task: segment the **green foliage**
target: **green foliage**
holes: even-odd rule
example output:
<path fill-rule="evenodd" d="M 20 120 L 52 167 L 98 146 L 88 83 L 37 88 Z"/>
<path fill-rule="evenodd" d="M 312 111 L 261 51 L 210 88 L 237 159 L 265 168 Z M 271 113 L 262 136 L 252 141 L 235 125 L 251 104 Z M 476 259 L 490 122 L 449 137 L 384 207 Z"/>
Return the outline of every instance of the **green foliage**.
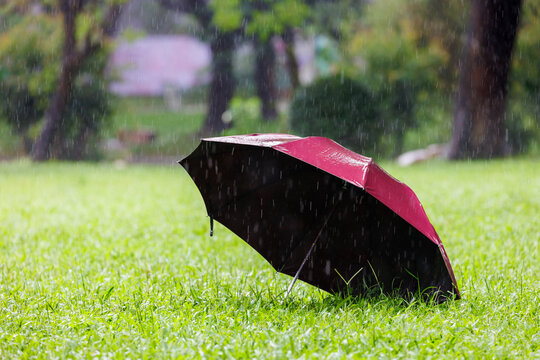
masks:
<path fill-rule="evenodd" d="M 209 3 L 213 13 L 212 21 L 217 28 L 225 32 L 237 30 L 245 26 L 246 33 L 249 35 L 255 35 L 264 40 L 275 34 L 281 34 L 288 27 L 299 26 L 310 14 L 310 7 L 302 0 L 214 0 Z"/>
<path fill-rule="evenodd" d="M 0 116 L 6 120 L 16 132 L 22 135 L 26 133 L 29 127 L 40 120 L 48 103 L 48 99 L 54 88 L 59 64 L 58 52 L 60 47 L 59 40 L 61 33 L 61 29 L 57 24 L 57 19 L 47 16 L 29 16 L 24 18 L 7 31 L 0 35 Z"/>
<path fill-rule="evenodd" d="M 215 26 L 224 32 L 231 31 L 238 29 L 242 24 L 242 20 L 244 16 L 242 9 L 242 0 L 214 0 L 210 2 L 210 6 L 213 11 L 213 16 L 212 20 Z"/>
<path fill-rule="evenodd" d="M 345 57 L 342 67 L 352 76 L 361 82 L 376 95 L 374 100 L 379 110 L 379 118 L 384 127 L 386 137 L 381 139 L 380 150 L 384 155 L 396 155 L 409 148 L 411 131 L 417 139 L 412 146 L 416 148 L 428 145 L 434 141 L 439 142 L 447 141 L 443 134 L 448 135 L 446 123 L 451 123 L 451 117 L 448 113 L 453 97 L 448 95 L 448 88 L 442 77 L 450 61 L 449 50 L 440 36 L 425 36 L 416 14 L 430 6 L 435 6 L 430 0 L 409 2 L 403 2 L 392 0 L 381 0 L 368 5 L 362 18 L 355 23 L 349 24 L 349 31 L 343 44 Z M 444 136 L 425 136 L 425 128 L 432 132 L 432 127 L 437 127 L 436 132 Z M 425 24 L 435 27 L 433 19 L 428 19 Z M 441 122 L 441 113 L 445 114 Z"/>
<path fill-rule="evenodd" d="M 360 66 L 356 67 L 362 75 L 368 78 L 367 80 L 374 83 L 373 86 L 380 87 L 387 86 L 397 82 L 406 82 L 426 92 L 434 91 L 437 80 L 437 68 L 442 65 L 444 55 L 435 48 L 426 47 L 424 48 L 418 47 L 414 33 L 404 24 L 394 29 L 383 30 L 379 29 L 368 29 L 358 32 L 349 45 L 350 54 L 354 54 L 355 62 Z"/>
<path fill-rule="evenodd" d="M 443 242 L 454 269 L 464 299 L 437 306 L 417 301 L 406 302 L 386 296 L 356 299 L 331 296 L 299 281 L 288 299 L 282 298 L 291 278 L 277 272 L 247 244 L 217 222 L 213 238 L 208 236 L 209 227 L 204 204 L 192 180 L 179 166 L 153 167 L 129 166 L 125 168 L 104 164 L 62 164 L 0 163 L 0 344 L 1 359 L 63 358 L 162 359 L 202 358 L 271 359 L 299 358 L 418 359 L 457 359 L 464 358 L 539 359 L 540 307 L 538 220 L 540 209 L 540 161 L 503 161 L 421 165 L 408 168 L 385 167 L 390 173 L 414 188 Z"/>
<path fill-rule="evenodd" d="M 510 76 L 509 109 L 506 124 L 508 131 L 508 139 L 514 153 L 526 152 L 532 147 L 540 148 L 540 53 L 539 49 L 540 39 L 540 0 L 532 0 L 524 3 L 521 22 L 515 47 L 511 72 Z"/>
<path fill-rule="evenodd" d="M 254 133 L 282 133 L 287 132 L 286 119 L 279 117 L 274 121 L 269 122 L 262 119 L 261 110 L 260 99 L 256 97 L 241 98 L 237 96 L 232 99 L 229 109 L 224 115 L 233 122 L 233 127 L 224 131 L 223 135 L 232 135 Z"/>
<path fill-rule="evenodd" d="M 353 34 L 358 24 L 364 17 L 365 9 L 369 2 L 361 0 L 340 0 L 338 1 L 311 1 L 311 12 L 307 28 L 302 29 L 314 34 L 318 34 L 330 37 L 335 41 L 346 42 L 350 35 Z"/>
<path fill-rule="evenodd" d="M 450 131 L 454 96 L 458 82 L 460 57 L 462 53 L 463 39 L 468 21 L 468 3 L 463 1 L 413 0 L 409 1 L 381 0 L 368 5 L 363 18 L 354 25 L 349 25 L 350 33 L 346 39 L 346 62 L 344 66 L 347 71 L 380 94 L 381 117 L 390 129 L 405 129 L 418 128 L 407 133 L 405 143 L 414 144 L 413 148 L 427 146 L 431 141 L 446 142 L 451 137 Z M 540 40 L 540 1 L 534 0 L 524 3 L 520 28 L 515 48 L 509 85 L 508 112 L 506 124 L 508 141 L 515 154 L 539 147 L 540 89 L 540 67 L 538 47 Z M 403 103 L 411 106 L 391 106 L 403 98 L 405 94 L 408 100 Z M 390 130 L 395 134 L 393 142 L 399 145 L 401 133 Z M 410 141 L 413 136 L 418 139 Z"/>
<path fill-rule="evenodd" d="M 378 5 L 374 4 L 366 14 L 367 19 L 371 21 L 371 25 L 359 29 L 350 39 L 348 46 L 348 52 L 355 66 L 348 68 L 349 72 L 356 74 L 372 87 L 380 91 L 396 88 L 399 93 L 403 87 L 409 89 L 410 96 L 413 100 L 418 96 L 427 96 L 438 89 L 439 82 L 438 69 L 443 66 L 446 60 L 446 52 L 435 42 L 420 45 L 419 34 L 415 28 L 414 23 L 402 17 L 398 17 L 393 20 L 387 20 L 392 22 L 382 24 L 370 18 Z"/>
<path fill-rule="evenodd" d="M 403 138 L 406 131 L 417 126 L 419 122 L 432 122 L 433 119 L 419 118 L 418 107 L 423 106 L 434 106 L 434 102 L 430 98 L 437 95 L 439 74 L 437 69 L 444 64 L 444 53 L 436 46 L 419 47 L 417 43 L 416 33 L 409 22 L 403 20 L 387 28 L 376 27 L 363 29 L 353 36 L 349 44 L 350 54 L 354 54 L 355 63 L 361 65 L 348 70 L 357 75 L 363 84 L 377 94 L 376 101 L 379 110 L 380 118 L 384 125 L 386 134 L 393 138 L 389 147 L 389 152 L 396 155 L 403 151 Z"/>
<path fill-rule="evenodd" d="M 106 123 L 105 120 L 111 116 L 112 112 L 111 104 L 112 100 L 111 96 L 106 88 L 106 84 L 98 78 L 89 73 L 84 75 L 79 77 L 76 81 L 72 93 L 72 98 L 66 110 L 65 117 L 68 120 L 62 130 L 66 141 L 64 144 L 66 154 L 72 153 L 77 144 L 73 144 L 73 141 L 79 140 L 81 136 L 88 136 L 92 137 L 100 132 Z M 95 154 L 96 148 L 86 150 Z M 93 142 L 90 146 L 96 146 Z"/>
<path fill-rule="evenodd" d="M 272 1 L 267 1 L 269 8 L 262 10 L 253 10 L 252 17 L 247 26 L 247 30 L 248 34 L 255 34 L 264 40 L 275 34 L 282 34 L 287 27 L 293 27 L 301 25 L 304 20 L 310 15 L 310 7 L 301 0 L 276 0 Z"/>
<path fill-rule="evenodd" d="M 375 95 L 360 83 L 346 76 L 333 76 L 316 80 L 312 85 L 298 89 L 291 104 L 290 115 L 291 128 L 296 132 L 302 135 L 317 135 L 329 137 L 347 146 L 365 153 L 373 153 L 376 149 L 376 145 L 384 130 L 383 124 L 379 121 L 378 108 L 374 103 Z"/>
<path fill-rule="evenodd" d="M 414 30 L 417 44 L 420 49 L 428 48 L 436 51 L 441 60 L 433 70 L 437 72 L 437 89 L 440 94 L 456 93 L 460 68 L 460 63 L 463 50 L 465 34 L 469 21 L 470 1 L 440 0 L 409 0 L 402 5 L 406 7 L 402 10 Z"/>
<path fill-rule="evenodd" d="M 44 113 L 55 90 L 61 59 L 63 35 L 61 17 L 44 14 L 22 16 L 20 21 L 0 36 L 0 117 L 9 123 L 14 132 L 26 139 L 27 151 L 31 146 L 28 131 L 31 126 L 42 120 Z M 63 139 L 55 146 L 63 153 L 62 157 L 74 157 L 74 151 L 81 141 L 86 141 L 97 136 L 105 120 L 111 113 L 111 98 L 107 90 L 108 82 L 105 73 L 108 52 L 106 48 L 85 60 L 74 82 L 72 94 L 65 113 L 62 127 Z M 90 16 L 83 16 L 78 23 L 78 34 L 87 30 Z M 89 152 L 96 152 L 96 147 L 84 149 Z"/>

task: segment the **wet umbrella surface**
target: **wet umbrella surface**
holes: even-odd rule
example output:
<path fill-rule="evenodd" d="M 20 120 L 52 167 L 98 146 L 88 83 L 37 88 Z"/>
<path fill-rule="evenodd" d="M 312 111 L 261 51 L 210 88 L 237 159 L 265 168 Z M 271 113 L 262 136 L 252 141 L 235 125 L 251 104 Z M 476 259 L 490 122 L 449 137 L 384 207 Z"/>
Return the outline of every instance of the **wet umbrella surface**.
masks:
<path fill-rule="evenodd" d="M 204 139 L 195 151 L 180 162 L 192 178 L 202 195 L 210 218 L 218 221 L 234 232 L 268 260 L 277 271 L 287 274 L 332 293 L 348 292 L 358 296 L 374 289 L 402 295 L 422 293 L 428 296 L 434 295 L 439 301 L 449 298 L 459 298 L 459 293 L 450 263 L 438 235 L 429 221 L 417 197 L 409 187 L 390 176 L 369 158 L 353 152 L 326 138 L 318 137 L 303 138 L 281 134 L 255 134 Z"/>

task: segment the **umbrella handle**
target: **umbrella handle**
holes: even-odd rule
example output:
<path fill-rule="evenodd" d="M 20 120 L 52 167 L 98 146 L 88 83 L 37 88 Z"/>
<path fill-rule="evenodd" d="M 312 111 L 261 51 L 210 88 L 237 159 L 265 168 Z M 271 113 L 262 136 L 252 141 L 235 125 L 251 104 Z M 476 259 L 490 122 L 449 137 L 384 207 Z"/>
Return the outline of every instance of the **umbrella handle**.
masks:
<path fill-rule="evenodd" d="M 289 286 L 286 293 L 285 298 L 287 298 L 292 290 L 293 287 L 298 278 L 300 273 L 311 254 L 323 230 L 328 222 L 330 218 L 333 214 L 337 206 L 338 202 L 337 200 L 329 214 L 327 215 L 325 220 L 311 246 L 308 252 L 302 262 L 294 277 Z"/>

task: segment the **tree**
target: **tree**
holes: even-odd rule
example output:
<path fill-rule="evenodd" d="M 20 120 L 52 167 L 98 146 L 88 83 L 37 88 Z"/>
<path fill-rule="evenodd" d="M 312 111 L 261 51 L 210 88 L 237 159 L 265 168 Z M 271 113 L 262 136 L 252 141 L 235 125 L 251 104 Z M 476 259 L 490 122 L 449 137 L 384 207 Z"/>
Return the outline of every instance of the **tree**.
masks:
<path fill-rule="evenodd" d="M 0 120 L 6 121 L 13 128 L 13 133 L 23 140 L 25 152 L 31 154 L 35 139 L 35 131 L 43 127 L 41 123 L 57 87 L 57 81 L 61 70 L 64 27 L 56 4 L 52 2 L 34 2 L 30 12 L 24 1 L 16 2 L 14 7 L 4 9 L 0 16 L 0 21 L 5 27 L 0 35 Z M 72 89 L 63 114 L 60 127 L 55 135 L 49 151 L 51 157 L 76 160 L 95 155 L 99 130 L 111 112 L 111 97 L 107 90 L 108 78 L 105 71 L 108 58 L 109 43 L 105 43 L 99 50 L 84 60 L 73 82 Z M 85 20 L 78 23 L 78 34 L 83 35 L 91 21 L 91 17 L 98 8 L 81 15 Z"/>
<path fill-rule="evenodd" d="M 218 133 L 233 125 L 223 121 L 222 116 L 228 108 L 235 91 L 236 85 L 233 72 L 233 53 L 235 46 L 235 40 L 241 32 L 240 26 L 236 20 L 237 14 L 216 13 L 216 4 L 205 0 L 160 0 L 160 4 L 167 9 L 194 16 L 205 31 L 205 36 L 209 38 L 212 55 L 210 88 L 208 93 L 206 118 L 199 133 L 204 134 Z M 231 1 L 225 1 L 223 6 L 230 6 Z M 231 5 L 237 6 L 234 0 Z"/>
<path fill-rule="evenodd" d="M 17 17 L 14 22 L 0 34 L 0 118 L 8 123 L 16 135 L 23 141 L 24 149 L 28 154 L 31 150 L 33 142 L 28 133 L 30 128 L 42 119 L 47 103 L 47 99 L 52 90 L 50 79 L 55 77 L 58 63 L 55 53 L 57 45 L 57 24 L 52 17 L 44 15 L 26 16 L 22 13 L 8 14 L 9 18 Z"/>
<path fill-rule="evenodd" d="M 61 64 L 55 90 L 45 112 L 44 126 L 32 150 L 32 157 L 34 161 L 43 161 L 49 159 L 53 154 L 51 150 L 56 138 L 61 134 L 63 118 L 72 93 L 74 81 L 83 63 L 87 59 L 101 48 L 106 37 L 112 34 L 121 9 L 121 5 L 115 4 L 109 6 L 101 22 L 97 25 L 88 29 L 84 35 L 83 44 L 77 44 L 77 18 L 85 8 L 97 7 L 102 4 L 98 1 L 68 0 L 59 0 L 58 7 L 62 17 L 64 38 Z"/>
<path fill-rule="evenodd" d="M 212 74 L 210 88 L 208 95 L 208 109 L 204 124 L 201 130 L 201 134 L 207 134 L 218 133 L 230 127 L 233 124 L 223 121 L 222 115 L 227 111 L 230 102 L 234 95 L 236 84 L 233 71 L 233 56 L 235 35 L 234 32 L 216 32 L 211 42 L 212 57 L 211 72 Z"/>
<path fill-rule="evenodd" d="M 508 86 L 508 76 L 510 69 L 513 48 L 517 32 L 521 10 L 522 0 L 474 0 L 472 4 L 469 27 L 467 35 L 466 47 L 464 53 L 454 116 L 454 126 L 449 157 L 453 159 L 474 158 L 491 158 L 505 155 L 508 150 L 505 136 L 506 98 Z"/>
<path fill-rule="evenodd" d="M 255 51 L 255 67 L 254 76 L 257 94 L 261 101 L 261 114 L 263 119 L 267 121 L 274 120 L 277 116 L 277 91 L 275 83 L 275 55 L 272 40 L 273 36 L 287 34 L 286 39 L 288 43 L 288 52 L 292 54 L 292 32 L 293 27 L 300 25 L 309 14 L 309 8 L 304 0 L 229 0 L 225 1 L 210 1 L 215 15 L 213 21 L 219 28 L 237 28 L 244 39 L 252 39 Z M 289 54 L 290 69 L 294 71 L 296 63 L 292 64 Z M 297 83 L 297 70 L 292 80 L 293 85 Z"/>
<path fill-rule="evenodd" d="M 278 0 L 268 1 L 256 0 L 243 2 L 250 6 L 244 6 L 244 17 L 247 21 L 246 34 L 254 38 L 255 58 L 255 72 L 254 72 L 257 94 L 261 101 L 261 113 L 263 120 L 268 121 L 276 120 L 277 114 L 277 90 L 275 82 L 275 74 L 276 58 L 272 38 L 277 35 L 281 35 L 286 43 L 286 47 L 289 75 L 294 89 L 298 84 L 298 70 L 293 47 L 294 38 L 293 27 L 300 25 L 310 12 L 304 1 L 294 0 Z"/>
<path fill-rule="evenodd" d="M 159 0 L 162 6 L 171 10 L 193 15 L 206 31 L 205 37 L 209 39 L 213 55 L 211 67 L 211 82 L 208 97 L 208 111 L 200 133 L 218 133 L 230 127 L 230 122 L 225 123 L 222 118 L 234 94 L 236 85 L 233 73 L 233 53 L 236 43 L 242 40 L 253 40 L 256 49 L 255 80 L 257 84 L 257 93 L 261 100 L 263 118 L 270 120 L 276 117 L 275 100 L 276 94 L 273 77 L 275 57 L 271 44 L 272 36 L 284 33 L 286 29 L 300 24 L 303 19 L 307 16 L 309 8 L 302 0 L 271 0 L 267 1 L 259 0 Z"/>
<path fill-rule="evenodd" d="M 291 27 L 287 27 L 284 32 L 282 36 L 283 40 L 286 45 L 287 64 L 288 70 L 289 75 L 293 92 L 298 88 L 300 84 L 299 71 L 299 65 L 296 57 L 294 45 L 294 31 Z"/>
<path fill-rule="evenodd" d="M 272 39 L 260 39 L 259 37 L 255 37 L 254 45 L 255 51 L 255 70 L 254 74 L 257 92 L 257 96 L 261 99 L 261 114 L 264 121 L 271 121 L 275 119 L 277 115 L 276 104 L 276 92 L 274 68 L 275 68 L 275 53 L 273 47 Z"/>

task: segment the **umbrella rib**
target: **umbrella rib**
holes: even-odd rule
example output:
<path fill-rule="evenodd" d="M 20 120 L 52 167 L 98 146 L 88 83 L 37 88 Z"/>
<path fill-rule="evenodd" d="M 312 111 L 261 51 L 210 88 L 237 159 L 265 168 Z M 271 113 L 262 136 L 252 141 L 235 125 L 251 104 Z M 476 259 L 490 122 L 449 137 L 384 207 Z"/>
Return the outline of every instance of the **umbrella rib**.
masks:
<path fill-rule="evenodd" d="M 339 202 L 339 199 L 334 205 L 329 213 L 326 217 L 324 222 L 319 231 L 310 248 L 308 252 L 304 258 L 299 268 L 296 273 L 287 290 L 285 297 L 288 297 L 304 266 L 311 254 L 319 238 L 327 224 L 329 220 L 333 214 Z"/>

